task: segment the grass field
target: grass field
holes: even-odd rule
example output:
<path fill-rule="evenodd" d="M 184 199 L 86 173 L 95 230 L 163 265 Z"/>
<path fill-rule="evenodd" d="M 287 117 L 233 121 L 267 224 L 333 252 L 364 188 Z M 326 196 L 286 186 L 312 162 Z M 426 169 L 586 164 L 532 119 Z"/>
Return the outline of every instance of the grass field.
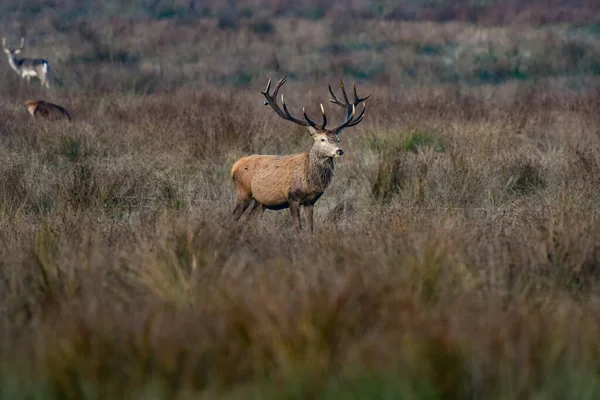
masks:
<path fill-rule="evenodd" d="M 25 56 L 48 58 L 55 78 L 49 91 L 20 79 L 4 58 L 0 60 L 0 319 L 0 398 L 13 399 L 530 399 L 597 399 L 600 395 L 600 55 L 598 9 L 593 2 L 486 2 L 350 1 L 342 8 L 318 2 L 255 1 L 219 7 L 220 2 L 107 2 L 103 8 L 93 2 L 57 1 L 38 8 L 35 1 L 9 1 L 0 7 L 4 35 L 13 46 L 26 36 Z M 361 96 L 372 92 L 364 122 L 341 135 L 345 155 L 336 161 L 336 178 L 316 205 L 316 233 L 295 233 L 289 211 L 267 211 L 257 226 L 232 225 L 228 220 L 235 204 L 230 168 L 238 158 L 252 153 L 287 154 L 310 150 L 312 140 L 305 130 L 275 116 L 260 94 L 269 78 L 278 79 L 287 73 L 289 82 L 281 89 L 294 115 L 304 106 L 317 117 L 319 102 L 327 103 L 327 85 L 356 81 Z M 47 123 L 30 118 L 23 102 L 40 98 L 67 107 L 74 122 Z M 341 111 L 327 105 L 331 119 L 342 120 Z"/>

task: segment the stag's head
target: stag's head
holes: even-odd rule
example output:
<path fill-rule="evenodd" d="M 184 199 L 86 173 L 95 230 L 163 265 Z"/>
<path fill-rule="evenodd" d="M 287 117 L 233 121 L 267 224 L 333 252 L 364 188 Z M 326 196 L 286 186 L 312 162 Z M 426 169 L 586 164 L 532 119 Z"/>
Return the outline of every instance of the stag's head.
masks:
<path fill-rule="evenodd" d="M 8 48 L 6 45 L 6 39 L 4 36 L 2 39 L 2 44 L 4 52 L 8 54 L 9 56 L 13 56 L 19 54 L 20 54 L 24 46 L 24 39 L 22 36 L 20 46 L 17 48 Z"/>
<path fill-rule="evenodd" d="M 285 75 L 276 85 L 272 95 L 270 92 L 271 80 L 268 81 L 265 91 L 261 92 L 266 98 L 264 105 L 270 105 L 277 114 L 284 119 L 306 127 L 314 140 L 313 152 L 322 157 L 328 157 L 333 158 L 340 157 L 345 153 L 340 145 L 340 141 L 339 137 L 344 129 L 359 124 L 363 119 L 366 109 L 364 103 L 362 110 L 358 116 L 356 114 L 356 108 L 359 104 L 364 102 L 370 95 L 363 98 L 358 97 L 356 90 L 356 84 L 353 85 L 354 96 L 354 100 L 351 104 L 346 94 L 343 82 L 344 81 L 340 80 L 344 103 L 336 97 L 330 85 L 329 90 L 332 97 L 331 102 L 342 107 L 346 110 L 346 117 L 344 121 L 335 127 L 331 128 L 327 128 L 327 117 L 322 103 L 320 106 L 323 122 L 318 124 L 311 120 L 303 107 L 304 121 L 296 118 L 291 115 L 286 105 L 283 94 L 281 96 L 283 110 L 278 106 L 276 97 L 280 88 L 286 81 Z"/>
<path fill-rule="evenodd" d="M 325 130 L 321 131 L 313 127 L 308 127 L 309 132 L 314 139 L 313 152 L 322 157 L 329 157 L 333 158 L 340 157 L 344 154 L 344 150 L 341 147 L 339 138 L 336 133 L 330 130 Z"/>

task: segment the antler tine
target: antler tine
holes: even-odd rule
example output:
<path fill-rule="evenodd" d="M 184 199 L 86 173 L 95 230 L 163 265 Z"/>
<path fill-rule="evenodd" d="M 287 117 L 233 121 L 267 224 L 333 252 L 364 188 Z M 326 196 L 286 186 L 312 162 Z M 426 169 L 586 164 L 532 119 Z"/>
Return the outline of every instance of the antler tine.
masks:
<path fill-rule="evenodd" d="M 266 98 L 264 102 L 264 104 L 265 106 L 270 104 L 270 96 L 268 95 L 270 90 L 271 80 L 272 79 L 269 79 L 265 90 L 260 93 L 263 94 Z"/>
<path fill-rule="evenodd" d="M 355 115 L 356 109 L 356 107 L 352 104 L 349 109 L 350 112 L 348 114 L 344 122 L 343 122 L 339 125 L 331 130 L 336 132 L 339 133 L 342 129 L 347 127 L 352 121 Z"/>
<path fill-rule="evenodd" d="M 268 82 L 264 91 L 263 91 L 260 93 L 264 95 L 269 93 L 272 79 L 270 78 L 268 81 Z"/>
<path fill-rule="evenodd" d="M 353 89 L 354 99 L 354 104 L 357 105 L 362 102 L 363 102 L 368 99 L 371 95 L 372 94 L 370 94 L 363 98 L 360 98 L 357 94 L 356 86 L 356 82 L 353 82 Z"/>
<path fill-rule="evenodd" d="M 281 86 L 282 85 L 287 81 L 287 75 L 284 75 L 281 79 L 277 81 L 277 85 L 275 85 L 275 91 L 273 92 L 273 96 L 274 98 L 277 94 L 277 92 Z"/>
<path fill-rule="evenodd" d="M 310 119 L 307 114 L 304 107 L 303 108 L 303 114 L 307 122 L 314 128 L 318 128 L 315 122 Z"/>
<path fill-rule="evenodd" d="M 303 126 L 306 126 L 310 123 L 303 121 L 302 121 L 292 116 L 287 108 L 287 106 L 284 100 L 284 96 L 283 93 L 281 97 L 282 101 L 282 104 L 284 112 L 284 115 L 282 115 L 283 118 Z M 277 107 L 277 104 L 275 102 L 274 107 Z M 311 121 L 310 122 L 311 124 L 315 124 Z"/>
<path fill-rule="evenodd" d="M 285 76 L 277 82 L 276 86 L 272 95 L 270 93 L 269 94 L 271 85 L 272 79 L 269 79 L 267 85 L 264 92 L 262 90 L 261 94 L 265 95 L 265 96 L 269 102 L 275 100 L 279 89 L 286 81 L 287 76 Z M 265 103 L 266 106 L 269 103 Z"/>
<path fill-rule="evenodd" d="M 322 104 L 320 104 L 321 111 L 323 119 L 323 123 L 319 128 L 316 123 L 309 118 L 306 112 L 305 108 L 303 108 L 303 113 L 306 120 L 310 125 L 317 129 L 325 130 L 325 128 L 327 124 L 327 119 L 324 108 Z"/>
<path fill-rule="evenodd" d="M 325 128 L 327 124 L 327 119 L 324 108 L 322 103 L 321 102 L 320 107 L 323 119 L 323 123 L 321 129 L 325 130 Z"/>
<path fill-rule="evenodd" d="M 339 100 L 333 91 L 330 84 L 329 86 L 328 84 L 329 91 L 331 95 L 333 98 L 328 100 L 330 100 L 333 104 L 334 103 L 343 107 L 346 107 L 350 105 L 348 98 L 345 91 L 345 87 L 341 78 L 340 81 L 340 85 L 345 102 L 343 103 Z"/>
<path fill-rule="evenodd" d="M 346 104 L 350 104 L 346 93 L 345 91 L 345 87 L 342 79 L 340 79 L 340 85 L 344 99 Z"/>
<path fill-rule="evenodd" d="M 347 124 L 345 127 L 351 127 L 356 125 L 361 122 L 365 114 L 366 110 L 366 105 L 363 104 L 363 108 L 361 112 L 357 118 L 353 121 Z"/>
<path fill-rule="evenodd" d="M 24 45 L 24 41 L 25 41 L 24 37 L 21 37 L 21 40 L 20 47 L 18 48 L 23 49 Z"/>
<path fill-rule="evenodd" d="M 293 118 L 290 113 L 288 109 L 284 99 L 284 96 L 283 93 L 281 97 L 283 109 L 286 116 L 286 117 L 291 118 Z"/>
<path fill-rule="evenodd" d="M 329 91 L 331 95 L 333 98 L 328 99 L 333 103 L 344 107 L 346 105 L 339 101 L 339 100 L 333 91 L 330 84 L 329 86 L 328 84 Z"/>
<path fill-rule="evenodd" d="M 278 81 L 274 90 L 272 98 L 276 98 L 278 92 L 281 86 L 285 83 L 287 79 L 287 75 L 286 75 Z"/>

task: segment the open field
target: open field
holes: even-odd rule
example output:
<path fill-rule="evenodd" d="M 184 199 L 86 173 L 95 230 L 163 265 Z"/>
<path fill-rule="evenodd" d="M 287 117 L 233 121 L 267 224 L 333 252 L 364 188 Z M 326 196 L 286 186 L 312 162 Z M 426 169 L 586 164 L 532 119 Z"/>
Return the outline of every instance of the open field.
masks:
<path fill-rule="evenodd" d="M 54 10 L 38 9 L 26 1 L 2 4 L 3 32 L 14 45 L 26 34 L 25 57 L 47 57 L 56 77 L 49 91 L 23 81 L 0 59 L 0 230 L 0 398 L 57 399 L 341 399 L 595 399 L 600 397 L 600 35 L 591 1 L 568 9 L 556 1 L 545 7 L 534 1 L 509 13 L 496 2 L 463 2 L 444 20 L 443 3 L 350 1 L 352 13 L 307 0 L 287 14 L 266 0 L 224 10 L 207 1 L 192 14 L 190 2 L 156 2 L 154 10 L 114 0 L 95 18 L 91 2 L 57 1 Z M 289 81 L 281 90 L 296 116 L 304 105 L 311 116 L 318 116 L 318 104 L 327 100 L 327 85 L 356 80 L 360 96 L 372 92 L 364 122 L 341 135 L 345 155 L 336 161 L 336 178 L 316 205 L 316 232 L 296 234 L 288 211 L 267 211 L 257 226 L 236 226 L 227 222 L 235 203 L 230 168 L 237 159 L 251 153 L 286 154 L 309 150 L 312 142 L 305 130 L 275 116 L 260 94 L 269 78 L 278 79 L 286 73 Z M 54 101 L 71 111 L 73 123 L 33 121 L 23 104 L 30 98 Z M 336 123 L 343 117 L 339 110 L 326 106 Z"/>

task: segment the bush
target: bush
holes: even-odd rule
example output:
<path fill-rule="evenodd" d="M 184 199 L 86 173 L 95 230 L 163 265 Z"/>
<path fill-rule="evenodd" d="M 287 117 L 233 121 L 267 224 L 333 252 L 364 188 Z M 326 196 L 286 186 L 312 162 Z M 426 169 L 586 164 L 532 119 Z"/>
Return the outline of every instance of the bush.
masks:
<path fill-rule="evenodd" d="M 507 187 L 509 192 L 521 195 L 526 195 L 531 194 L 541 189 L 545 188 L 546 185 L 543 173 L 540 167 L 529 160 L 524 160 L 520 159 L 507 167 L 505 172 L 508 176 Z"/>
<path fill-rule="evenodd" d="M 236 31 L 239 29 L 239 21 L 237 18 L 230 15 L 223 15 L 218 18 L 218 27 L 223 30 L 227 30 Z"/>
<path fill-rule="evenodd" d="M 252 31 L 257 34 L 263 35 L 267 35 L 271 34 L 275 32 L 275 25 L 271 22 L 268 20 L 257 20 L 259 21 L 252 22 L 251 27 Z"/>

